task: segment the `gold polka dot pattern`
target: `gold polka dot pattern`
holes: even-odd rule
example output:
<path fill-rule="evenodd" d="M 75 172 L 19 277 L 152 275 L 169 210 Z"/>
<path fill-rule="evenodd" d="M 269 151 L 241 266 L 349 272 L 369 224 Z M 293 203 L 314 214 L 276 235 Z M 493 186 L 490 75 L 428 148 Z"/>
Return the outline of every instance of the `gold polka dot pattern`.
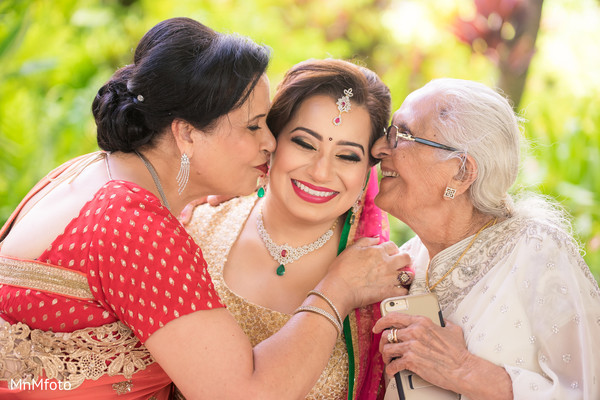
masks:
<path fill-rule="evenodd" d="M 86 327 L 95 327 L 120 320 L 136 333 L 142 342 L 158 329 L 173 319 L 191 312 L 223 306 L 214 289 L 200 249 L 177 220 L 152 193 L 130 182 L 110 181 L 82 208 L 78 217 L 74 218 L 41 256 L 38 261 L 86 273 L 91 291 L 95 300 L 78 300 L 41 291 L 18 288 L 14 286 L 0 285 L 0 315 L 10 323 L 22 322 L 35 329 L 69 332 Z"/>

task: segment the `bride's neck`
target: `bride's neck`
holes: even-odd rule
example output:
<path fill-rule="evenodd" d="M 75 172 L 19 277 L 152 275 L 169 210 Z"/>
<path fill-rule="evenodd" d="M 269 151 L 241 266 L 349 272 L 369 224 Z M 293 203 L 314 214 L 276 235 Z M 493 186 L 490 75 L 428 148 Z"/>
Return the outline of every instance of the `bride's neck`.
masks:
<path fill-rule="evenodd" d="M 290 213 L 286 207 L 282 205 L 275 199 L 267 194 L 257 206 L 258 210 L 262 215 L 264 226 L 272 240 L 279 244 L 287 243 L 294 247 L 300 246 L 312 242 L 322 235 L 331 228 L 337 219 L 341 220 L 339 217 L 334 219 L 321 220 L 314 219 L 310 220 L 297 215 Z M 335 226 L 339 228 L 340 223 Z"/>

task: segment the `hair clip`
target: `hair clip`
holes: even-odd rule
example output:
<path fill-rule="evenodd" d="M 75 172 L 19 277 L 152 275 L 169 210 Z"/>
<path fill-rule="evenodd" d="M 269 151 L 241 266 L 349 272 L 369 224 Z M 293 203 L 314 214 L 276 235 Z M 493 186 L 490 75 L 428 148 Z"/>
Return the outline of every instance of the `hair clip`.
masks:
<path fill-rule="evenodd" d="M 337 105 L 339 112 L 338 116 L 335 117 L 332 122 L 335 126 L 339 126 L 342 122 L 341 117 L 342 112 L 349 112 L 351 108 L 350 97 L 353 97 L 352 88 L 344 89 L 344 96 L 340 97 L 337 101 Z"/>

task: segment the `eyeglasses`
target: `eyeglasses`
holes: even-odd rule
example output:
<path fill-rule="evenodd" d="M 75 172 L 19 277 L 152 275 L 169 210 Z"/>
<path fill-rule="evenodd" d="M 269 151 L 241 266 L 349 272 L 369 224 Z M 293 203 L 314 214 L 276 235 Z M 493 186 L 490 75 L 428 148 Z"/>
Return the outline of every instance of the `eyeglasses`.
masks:
<path fill-rule="evenodd" d="M 393 124 L 385 130 L 386 139 L 389 147 L 392 148 L 396 148 L 398 143 L 399 139 L 410 141 L 412 141 L 433 147 L 449 151 L 454 151 L 458 152 L 459 150 L 455 148 L 436 142 L 414 136 L 407 132 L 401 130 L 395 125 Z"/>

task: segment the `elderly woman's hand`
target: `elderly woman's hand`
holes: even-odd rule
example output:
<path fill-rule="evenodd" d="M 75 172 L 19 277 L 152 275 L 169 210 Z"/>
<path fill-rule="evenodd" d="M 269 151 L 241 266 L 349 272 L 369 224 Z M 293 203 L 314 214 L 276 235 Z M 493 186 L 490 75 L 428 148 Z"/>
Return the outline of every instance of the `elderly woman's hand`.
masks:
<path fill-rule="evenodd" d="M 381 338 L 380 348 L 386 367 L 386 373 L 391 376 L 400 371 L 408 369 L 434 385 L 466 395 L 471 399 L 512 399 L 512 382 L 506 370 L 468 352 L 462 329 L 448 320 L 445 327 L 440 327 L 424 316 L 415 316 L 394 312 L 380 319 L 373 328 L 375 333 L 385 331 Z M 388 342 L 387 328 L 396 327 L 398 344 Z"/>
<path fill-rule="evenodd" d="M 410 370 L 435 385 L 452 390 L 455 382 L 461 375 L 457 375 L 469 359 L 469 353 L 466 346 L 461 328 L 449 322 L 443 328 L 433 323 L 429 317 L 415 316 L 394 312 L 382 318 L 375 324 L 374 331 L 378 333 L 389 327 L 396 327 L 398 343 L 390 343 L 387 339 L 387 332 L 381 336 L 380 351 L 386 364 L 386 373 L 391 376 L 400 371 L 406 369 Z"/>

